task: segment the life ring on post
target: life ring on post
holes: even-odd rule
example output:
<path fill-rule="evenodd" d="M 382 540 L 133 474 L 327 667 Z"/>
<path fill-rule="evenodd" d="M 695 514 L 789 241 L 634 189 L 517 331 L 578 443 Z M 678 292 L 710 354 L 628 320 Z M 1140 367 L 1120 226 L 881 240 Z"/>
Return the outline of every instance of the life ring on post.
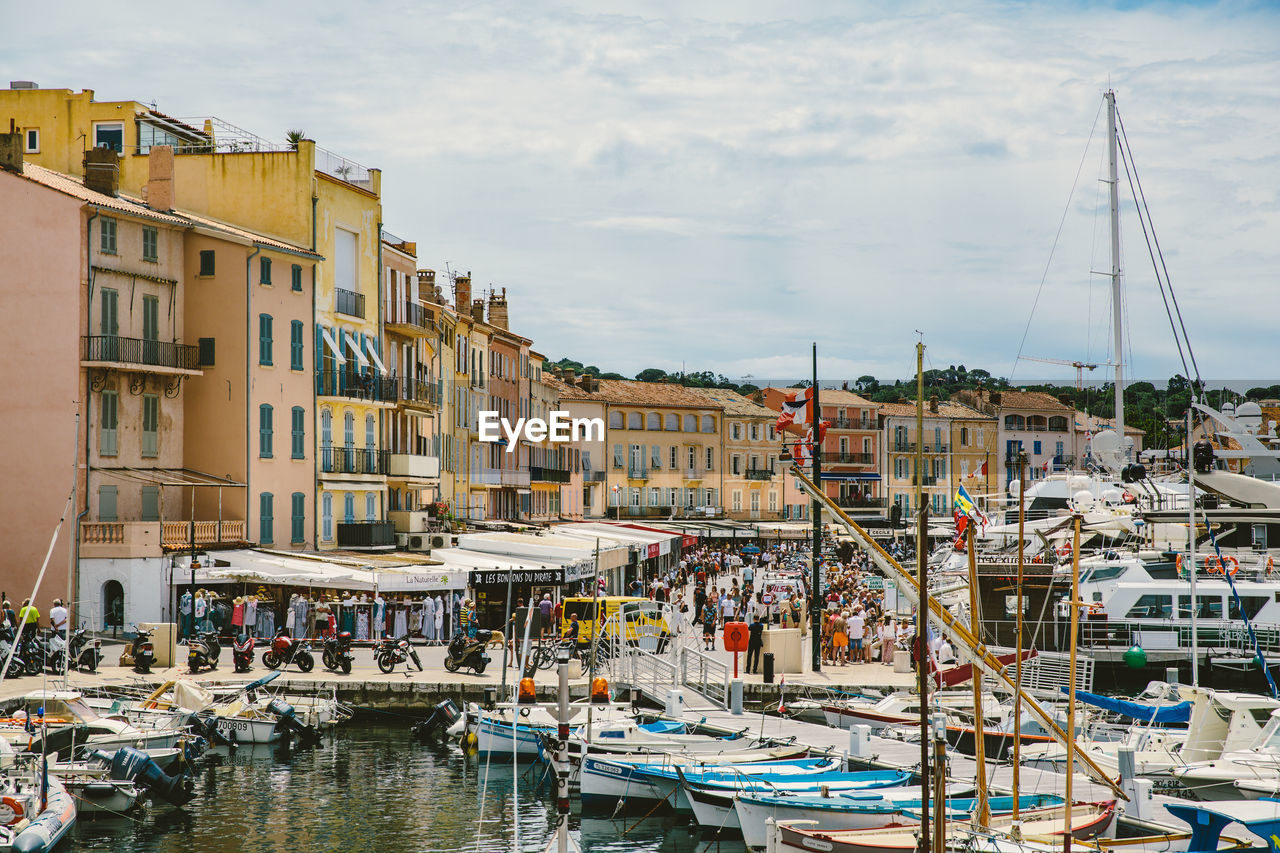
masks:
<path fill-rule="evenodd" d="M 17 824 L 24 818 L 25 812 L 24 807 L 20 801 L 14 798 L 5 795 L 0 802 L 3 802 L 3 812 L 0 812 L 1 817 L 7 812 L 8 819 L 6 825 L 11 826 Z"/>
<path fill-rule="evenodd" d="M 1058 548 L 1056 552 L 1058 556 L 1069 556 L 1072 552 L 1072 547 L 1069 543 L 1065 543 Z"/>

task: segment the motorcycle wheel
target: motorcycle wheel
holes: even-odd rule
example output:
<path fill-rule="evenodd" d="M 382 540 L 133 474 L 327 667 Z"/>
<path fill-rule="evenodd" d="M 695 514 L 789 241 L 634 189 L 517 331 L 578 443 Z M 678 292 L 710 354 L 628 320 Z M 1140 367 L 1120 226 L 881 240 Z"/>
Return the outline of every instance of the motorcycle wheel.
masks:
<path fill-rule="evenodd" d="M 41 662 L 33 658 L 27 658 L 25 662 L 25 671 L 27 675 L 40 675 L 42 671 L 43 667 Z"/>
<path fill-rule="evenodd" d="M 301 672 L 306 673 L 310 672 L 314 666 L 314 658 L 309 654 L 304 654 L 294 658 Z"/>
<path fill-rule="evenodd" d="M 411 650 L 410 654 L 412 659 L 414 663 L 421 672 L 424 669 L 421 663 L 419 656 L 415 650 Z"/>
<path fill-rule="evenodd" d="M 341 661 L 341 667 L 344 674 L 350 674 L 352 670 L 352 661 L 348 658 L 343 658 Z"/>
<path fill-rule="evenodd" d="M 487 662 L 483 660 L 479 660 L 473 667 L 475 674 L 479 675 L 483 674 L 487 666 Z"/>
<path fill-rule="evenodd" d="M 66 668 L 65 658 L 63 653 L 58 653 L 50 659 L 49 664 L 52 674 L 62 674 Z"/>
<path fill-rule="evenodd" d="M 332 670 L 336 671 L 339 667 L 333 655 L 329 650 L 322 651 L 322 663 L 327 670 Z"/>
<path fill-rule="evenodd" d="M 452 673 L 458 671 L 459 665 L 452 657 L 446 656 L 444 663 L 446 670 Z"/>
<path fill-rule="evenodd" d="M 377 657 L 377 664 L 381 672 L 388 674 L 394 670 L 395 666 L 395 661 L 391 654 L 382 654 Z"/>
<path fill-rule="evenodd" d="M 279 667 L 280 663 L 279 659 L 273 651 L 268 651 L 263 654 L 263 659 L 262 661 L 265 666 L 273 670 Z"/>

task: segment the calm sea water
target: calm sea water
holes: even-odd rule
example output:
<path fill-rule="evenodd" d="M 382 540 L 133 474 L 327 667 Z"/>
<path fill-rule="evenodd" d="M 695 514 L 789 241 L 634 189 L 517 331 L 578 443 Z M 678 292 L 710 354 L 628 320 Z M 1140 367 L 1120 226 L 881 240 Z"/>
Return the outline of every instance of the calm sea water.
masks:
<path fill-rule="evenodd" d="M 512 764 L 493 763 L 486 769 L 483 761 L 463 756 L 455 745 L 426 745 L 413 741 L 406 726 L 360 724 L 338 730 L 317 747 L 242 747 L 232 752 L 217 749 L 197 772 L 197 799 L 182 811 L 160 806 L 136 820 L 122 817 L 81 819 L 60 851 L 112 851 L 118 853 L 231 853 L 235 851 L 306 853 L 313 851 L 376 851 L 426 853 L 515 850 L 514 819 L 519 814 L 521 851 L 542 851 L 554 828 L 554 808 L 542 765 L 522 766 L 517 810 L 512 807 Z M 576 814 L 576 802 L 570 828 L 586 850 L 616 853 L 703 853 L 743 853 L 742 843 L 704 836 L 684 817 L 617 818 Z"/>

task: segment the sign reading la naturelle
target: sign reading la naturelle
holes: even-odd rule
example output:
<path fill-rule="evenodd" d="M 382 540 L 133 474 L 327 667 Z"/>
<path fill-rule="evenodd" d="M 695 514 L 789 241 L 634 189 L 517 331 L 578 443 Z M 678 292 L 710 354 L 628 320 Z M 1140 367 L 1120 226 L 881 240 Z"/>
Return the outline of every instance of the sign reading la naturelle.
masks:
<path fill-rule="evenodd" d="M 564 582 L 564 570 L 560 568 L 555 569 L 521 569 L 510 571 L 501 569 L 485 570 L 474 570 L 469 573 L 469 587 L 489 586 L 506 586 L 509 578 L 512 584 L 559 585 Z"/>

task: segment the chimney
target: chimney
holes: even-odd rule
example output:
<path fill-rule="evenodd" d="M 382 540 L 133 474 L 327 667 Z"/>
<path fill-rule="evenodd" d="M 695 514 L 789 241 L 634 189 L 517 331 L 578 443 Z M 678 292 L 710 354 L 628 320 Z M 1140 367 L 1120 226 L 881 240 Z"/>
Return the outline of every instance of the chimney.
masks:
<path fill-rule="evenodd" d="M 483 299 L 474 299 L 471 304 L 471 313 L 472 319 L 476 322 L 484 323 L 485 317 L 485 304 Z"/>
<path fill-rule="evenodd" d="M 1059 402 L 1065 405 L 1069 406 L 1073 406 L 1073 402 L 1071 396 L 1067 394 L 1060 394 L 1058 397 Z"/>
<path fill-rule="evenodd" d="M 470 310 L 471 300 L 471 282 L 470 273 L 456 276 L 454 280 L 455 290 L 455 307 L 457 314 L 461 317 L 466 316 Z"/>
<path fill-rule="evenodd" d="M 149 173 L 146 188 L 146 196 L 148 204 L 153 210 L 164 212 L 172 211 L 174 207 L 174 196 L 173 177 L 174 173 L 173 148 L 167 145 L 151 147 L 148 158 Z"/>
<path fill-rule="evenodd" d="M 113 149 L 106 147 L 97 147 L 85 151 L 83 161 L 84 184 L 86 188 L 113 197 L 118 194 L 119 178 L 119 156 Z"/>
<path fill-rule="evenodd" d="M 439 302 L 436 297 L 437 292 L 435 282 L 435 270 L 424 269 L 416 271 L 419 287 L 419 294 L 422 301 L 433 303 Z"/>
<path fill-rule="evenodd" d="M 571 386 L 575 385 L 576 377 L 576 369 L 566 367 L 563 369 L 562 378 L 565 383 Z M 584 388 L 587 388 L 584 383 Z"/>
<path fill-rule="evenodd" d="M 929 400 L 929 412 L 936 414 L 939 412 L 939 401 L 937 395 L 932 395 Z"/>
<path fill-rule="evenodd" d="M 21 132 L 0 134 L 0 169 L 20 174 L 23 172 L 23 138 Z"/>
<path fill-rule="evenodd" d="M 497 328 L 508 329 L 508 307 L 506 297 L 506 290 L 504 286 L 500 297 L 492 289 L 489 296 L 488 315 L 488 322 Z"/>
<path fill-rule="evenodd" d="M 551 375 L 559 380 L 562 376 L 562 370 L 557 366 L 552 366 L 550 369 Z"/>

